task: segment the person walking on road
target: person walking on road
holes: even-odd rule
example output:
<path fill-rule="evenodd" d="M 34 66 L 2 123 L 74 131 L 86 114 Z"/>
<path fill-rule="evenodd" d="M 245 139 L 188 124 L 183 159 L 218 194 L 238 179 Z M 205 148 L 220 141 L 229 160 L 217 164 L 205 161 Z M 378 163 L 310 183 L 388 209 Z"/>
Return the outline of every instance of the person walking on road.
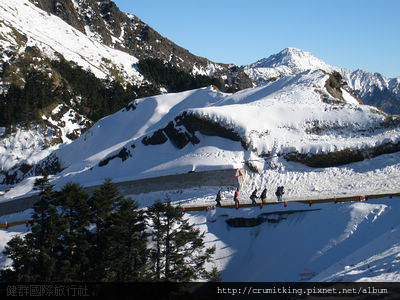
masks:
<path fill-rule="evenodd" d="M 234 200 L 236 208 L 239 208 L 239 187 L 237 187 L 237 188 L 234 195 Z"/>
<path fill-rule="evenodd" d="M 284 187 L 282 186 L 278 186 L 277 191 L 275 193 L 277 197 L 278 201 L 278 202 L 282 202 L 282 197 L 284 193 Z"/>
<path fill-rule="evenodd" d="M 252 193 L 250 197 L 251 201 L 252 199 L 252 204 L 256 204 L 256 199 L 258 199 L 257 192 L 257 187 Z"/>
<path fill-rule="evenodd" d="M 264 204 L 268 203 L 266 201 L 266 196 L 267 190 L 265 187 L 260 196 L 260 198 L 263 204 Z"/>
<path fill-rule="evenodd" d="M 221 207 L 221 201 L 220 203 L 221 199 L 221 190 L 219 190 L 217 194 L 216 199 L 215 201 L 217 202 L 216 206 L 219 207 Z"/>

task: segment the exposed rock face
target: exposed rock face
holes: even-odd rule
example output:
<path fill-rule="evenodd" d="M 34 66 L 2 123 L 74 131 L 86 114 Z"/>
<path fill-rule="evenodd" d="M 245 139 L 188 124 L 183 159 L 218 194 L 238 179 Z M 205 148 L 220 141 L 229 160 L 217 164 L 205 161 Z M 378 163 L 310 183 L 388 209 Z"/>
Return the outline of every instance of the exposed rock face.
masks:
<path fill-rule="evenodd" d="M 212 136 L 217 136 L 235 141 L 240 141 L 245 148 L 245 143 L 241 138 L 233 129 L 227 128 L 220 124 L 206 118 L 201 118 L 194 114 L 185 112 L 175 118 L 174 122 L 170 122 L 165 128 L 155 131 L 151 137 L 146 136 L 142 140 L 143 145 L 154 145 L 166 143 L 168 137 L 173 144 L 180 150 L 190 142 L 193 144 L 197 144 L 201 141 L 196 137 L 195 132 L 197 131 L 205 135 Z"/>
<path fill-rule="evenodd" d="M 393 143 L 392 141 L 385 143 L 378 146 L 370 148 L 358 149 L 347 149 L 335 152 L 322 153 L 318 154 L 306 154 L 294 152 L 289 153 L 284 155 L 284 158 L 289 161 L 299 162 L 311 167 L 331 167 L 343 165 L 354 162 L 363 161 L 364 159 L 371 158 L 384 154 L 394 153 L 400 151 L 400 143 Z"/>

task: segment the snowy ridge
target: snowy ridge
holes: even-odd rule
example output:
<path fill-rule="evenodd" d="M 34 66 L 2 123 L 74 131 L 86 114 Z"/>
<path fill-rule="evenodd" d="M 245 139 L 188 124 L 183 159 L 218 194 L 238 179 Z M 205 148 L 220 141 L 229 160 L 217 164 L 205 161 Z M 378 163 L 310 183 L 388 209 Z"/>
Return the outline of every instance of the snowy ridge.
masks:
<path fill-rule="evenodd" d="M 276 54 L 272 55 L 268 58 L 262 59 L 255 63 L 241 67 L 251 78 L 257 82 L 262 82 L 272 80 L 286 76 L 292 75 L 309 70 L 323 70 L 329 73 L 336 71 L 340 73 L 344 80 L 353 91 L 368 104 L 379 106 L 383 106 L 389 112 L 400 113 L 400 95 L 399 91 L 400 85 L 400 77 L 389 79 L 378 73 L 372 73 L 361 70 L 349 70 L 329 65 L 314 56 L 309 52 L 294 48 L 287 48 Z M 387 105 L 382 98 L 387 95 L 376 96 L 377 99 L 370 99 L 374 96 L 374 92 L 381 92 L 385 93 L 387 91 L 393 95 L 393 99 L 389 100 L 394 104 Z"/>
<path fill-rule="evenodd" d="M 57 54 L 61 54 L 67 61 L 72 60 L 85 69 L 88 69 L 101 79 L 111 75 L 111 70 L 116 69 L 123 73 L 126 80 L 137 82 L 141 82 L 143 78 L 139 72 L 133 67 L 138 61 L 138 59 L 126 53 L 106 46 L 94 38 L 89 37 L 72 27 L 56 16 L 46 13 L 27 0 L 18 0 L 14 1 L 0 1 L 0 38 L 3 44 L 3 48 L 17 49 L 22 53 L 27 46 L 33 46 L 37 47 L 50 58 L 57 59 Z M 15 31 L 26 37 L 26 42 L 21 41 L 16 35 Z"/>

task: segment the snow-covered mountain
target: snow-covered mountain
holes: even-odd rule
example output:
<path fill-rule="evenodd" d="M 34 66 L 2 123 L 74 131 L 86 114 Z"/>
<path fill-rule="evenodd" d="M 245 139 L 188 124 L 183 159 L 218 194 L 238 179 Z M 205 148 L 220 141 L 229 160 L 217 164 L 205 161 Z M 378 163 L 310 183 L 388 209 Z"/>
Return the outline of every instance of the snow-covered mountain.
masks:
<path fill-rule="evenodd" d="M 228 87 L 232 86 L 236 89 L 251 87 L 251 81 L 241 69 L 233 65 L 219 64 L 194 55 L 165 38 L 135 16 L 121 12 L 115 4 L 111 1 L 81 0 L 52 1 L 48 0 L 18 0 L 13 2 L 5 1 L 0 1 L 0 38 L 2 42 L 0 50 L 0 60 L 3 64 L 23 53 L 27 47 L 37 47 L 48 57 L 55 59 L 60 55 L 91 71 L 98 77 L 121 77 L 130 82 L 139 82 L 143 79 L 135 66 L 139 59 L 151 57 L 160 59 L 169 62 L 188 73 L 211 76 L 219 79 Z"/>
<path fill-rule="evenodd" d="M 211 87 L 138 99 L 132 105 L 100 120 L 76 140 L 53 151 L 51 156 L 42 160 L 37 166 L 54 163 L 61 168 L 49 178 L 59 188 L 69 181 L 78 182 L 85 186 L 100 184 L 107 177 L 111 177 L 114 182 L 196 171 L 243 167 L 247 168 L 247 174 L 241 185 L 240 202 L 250 202 L 248 197 L 255 188 L 267 187 L 267 201 L 275 201 L 274 191 L 278 185 L 285 185 L 288 208 L 281 205 L 234 209 L 223 208 L 185 214 L 191 223 L 206 233 L 206 244 L 216 246 L 214 262 L 222 273 L 222 280 L 229 281 L 399 281 L 398 244 L 399 220 L 397 216 L 398 198 L 370 199 L 363 203 L 314 204 L 310 207 L 294 201 L 320 198 L 397 192 L 400 175 L 400 135 L 399 118 L 384 113 L 372 106 L 360 104 L 357 98 L 347 91 L 338 77 L 319 70 L 313 70 L 286 76 L 233 94 L 223 93 Z M 233 187 L 203 187 L 199 188 L 162 191 L 131 195 L 144 208 L 158 199 L 169 199 L 176 205 L 213 205 L 217 190 L 222 189 L 222 204 L 232 203 Z M 0 197 L 0 202 L 35 193 L 33 186 L 36 176 L 28 171 L 26 178 Z M 25 234 L 25 226 L 14 227 L 8 232 L 0 231 L 0 251 L 13 234 Z M 28 219 L 32 210 L 1 217 L 9 222 Z M 11 263 L 5 260 L 1 265 Z"/>
<path fill-rule="evenodd" d="M 205 58 L 196 56 L 185 49 L 174 43 L 167 38 L 162 36 L 150 26 L 139 19 L 137 16 L 121 12 L 113 1 L 105 0 L 66 0 L 62 1 L 44 0 L 31 1 L 40 8 L 49 13 L 57 16 L 83 34 L 98 42 L 111 48 L 120 50 L 139 59 L 149 58 L 147 57 L 157 58 L 169 62 L 173 65 L 186 72 L 195 75 L 204 75 L 214 77 L 219 79 L 228 87 L 232 87 L 235 89 L 243 89 L 251 86 L 251 81 L 243 71 L 237 66 L 213 62 Z"/>
<path fill-rule="evenodd" d="M 138 62 L 137 58 L 123 51 L 113 49 L 94 39 L 90 38 L 85 34 L 74 28 L 55 15 L 49 14 L 37 7 L 28 0 L 18 0 L 13 2 L 7 1 L 0 1 L 0 30 L 2 43 L 0 51 L 1 63 L 13 62 L 17 56 L 23 55 L 28 47 L 37 47 L 41 51 L 42 56 L 57 59 L 60 54 L 68 61 L 73 61 L 85 69 L 89 69 L 94 74 L 98 77 L 103 78 L 107 76 L 111 76 L 111 69 L 117 71 L 128 80 L 133 81 L 139 81 L 143 78 L 138 72 L 134 66 Z"/>
<path fill-rule="evenodd" d="M 340 73 L 344 80 L 355 95 L 362 99 L 364 103 L 380 107 L 385 111 L 389 113 L 396 114 L 400 114 L 400 77 L 389 79 L 378 73 L 372 73 L 361 70 L 349 70 L 329 65 L 314 56 L 309 52 L 294 48 L 286 48 L 280 52 L 269 57 L 243 67 L 244 71 L 256 82 L 262 82 L 272 80 L 286 76 L 295 74 L 309 70 L 323 70 L 329 73 L 336 72 Z"/>
<path fill-rule="evenodd" d="M 0 149 L 4 164 L 14 172 L 0 175 L 0 181 L 6 183 L 10 174 L 23 180 L 14 186 L 1 185 L 2 190 L 8 187 L 0 202 L 35 194 L 34 183 L 41 170 L 51 168 L 50 179 L 56 189 L 71 181 L 87 186 L 100 184 L 109 176 L 115 182 L 188 172 L 243 167 L 247 170 L 240 192 L 241 203 L 246 202 L 253 189 L 267 187 L 267 200 L 273 202 L 276 186 L 285 185 L 285 200 L 291 201 L 321 198 L 397 192 L 400 175 L 400 118 L 383 112 L 372 106 L 361 104 L 350 88 L 350 81 L 341 73 L 348 85 L 333 71 L 341 71 L 307 55 L 288 48 L 286 54 L 272 58 L 263 66 L 271 72 L 261 85 L 231 94 L 210 87 L 137 99 L 116 113 L 100 119 L 87 132 L 84 125 L 89 121 L 66 106 L 55 106 L 42 116 L 44 126 L 25 132 L 23 127 L 5 139 Z M 206 233 L 206 242 L 217 249 L 215 261 L 225 281 L 382 280 L 399 281 L 397 198 L 387 198 L 364 203 L 315 204 L 310 208 L 300 203 L 289 202 L 288 208 L 267 205 L 262 208 L 220 209 L 186 214 L 190 221 Z M 131 195 L 143 208 L 157 199 L 170 199 L 175 204 L 213 205 L 218 188 L 223 190 L 223 203 L 232 203 L 232 187 L 203 187 Z M 115 63 L 112 57 L 122 52 L 97 43 L 89 34 L 71 27 L 64 37 L 72 40 L 71 46 L 82 52 L 80 63 L 90 69 L 94 63 L 93 71 L 106 76 L 107 68 L 102 68 L 102 62 Z M 2 30 L 23 21 L 15 11 L 27 9 L 43 21 L 56 17 L 44 13 L 30 3 L 21 1 L 15 8 L 1 1 L 1 8 L 15 18 L 12 22 L 0 22 Z M 53 32 L 48 32 L 48 43 L 31 37 L 25 39 L 10 29 L 7 33 L 15 36 L 6 47 L 24 50 L 24 43 L 55 55 L 58 51 L 49 46 Z M 13 234 L 26 232 L 24 225 L 10 232 L 0 231 L 0 251 Z M 83 47 L 86 41 L 98 45 L 97 54 L 111 57 L 100 61 Z M 28 219 L 31 211 L 1 217 L 8 222 Z M 32 143 L 49 147 L 37 152 Z M 52 146 L 53 139 L 62 139 L 65 143 Z M 254 227 L 239 226 L 241 221 L 248 224 L 258 222 Z M 32 165 L 16 169 L 17 162 Z M 354 79 L 354 86 L 365 84 Z M 78 94 L 72 101 L 82 101 Z M 41 135 L 43 131 L 50 131 L 49 135 Z M 50 77 L 59 78 L 54 71 Z M 291 51 L 293 59 L 286 59 Z M 43 56 L 37 61 L 46 62 Z"/>
<path fill-rule="evenodd" d="M 110 102 L 118 102 L 118 97 L 125 99 L 129 96 L 129 101 L 141 94 L 140 89 L 147 95 L 159 93 L 161 89 L 154 88 L 147 92 L 146 87 L 152 85 L 138 70 L 138 60 L 150 57 L 158 58 L 171 63 L 179 69 L 193 75 L 204 75 L 220 79 L 223 87 L 237 89 L 252 86 L 252 82 L 242 70 L 232 65 L 219 64 L 194 55 L 163 37 L 135 16 L 121 12 L 112 1 L 73 0 L 59 1 L 35 0 L 37 1 L 19 0 L 15 1 L 0 1 L 0 95 L 5 97 L 0 104 L 0 183 L 13 183 L 34 164 L 40 159 L 48 155 L 55 144 L 70 142 L 92 125 L 91 121 L 107 115 L 100 112 L 104 107 L 113 106 Z M 47 122 L 52 119 L 53 109 L 61 106 L 71 117 L 65 122 Z M 126 92 L 127 96 L 121 96 L 120 90 L 114 88 L 113 81 L 124 87 L 130 85 L 136 87 L 133 93 Z M 92 102 L 99 96 L 108 93 L 102 104 Z M 23 108 L 27 116 L 16 119 L 14 115 Z M 33 118 L 28 112 L 38 110 L 38 118 Z M 49 105 L 36 104 L 47 97 Z M 15 102 L 14 108 L 10 110 L 7 101 Z M 30 80 L 40 76 L 47 81 Z M 67 126 L 71 131 L 61 135 Z M 32 89 L 28 92 L 24 90 L 28 84 Z M 12 91 L 14 96 L 6 98 Z M 118 109 L 124 105 L 115 104 Z M 25 102 L 21 103 L 21 93 Z M 24 105 L 32 105 L 31 110 Z M 81 82 L 75 78 L 82 78 Z"/>
<path fill-rule="evenodd" d="M 290 75 L 292 75 L 309 70 L 316 70 L 320 69 L 329 72 L 338 71 L 338 68 L 335 68 L 327 64 L 321 60 L 313 56 L 311 53 L 290 47 L 285 49 L 278 53 L 243 67 L 246 73 L 258 82 L 271 80 Z"/>
<path fill-rule="evenodd" d="M 381 155 L 399 152 L 400 138 L 399 118 L 388 115 L 371 106 L 360 104 L 355 97 L 344 89 L 339 79 L 316 69 L 289 76 L 232 94 L 221 93 L 212 87 L 139 99 L 134 102 L 135 109 L 125 108 L 99 121 L 77 140 L 54 151 L 51 160 L 57 159 L 62 171 L 54 174 L 53 181 L 59 186 L 69 181 L 76 181 L 88 186 L 100 184 L 107 177 L 120 181 L 195 171 L 242 167 L 246 165 L 251 175 L 243 193 L 249 193 L 254 186 L 275 185 L 281 181 L 288 187 L 287 195 L 295 198 L 301 195 L 318 196 L 334 193 L 381 192 L 396 188 L 400 170 L 396 158 L 386 158 L 390 163 L 381 165 Z M 373 158 L 379 161 L 379 167 L 362 168 L 361 174 L 348 173 L 345 167 L 337 169 L 336 167 Z M 26 193 L 32 188 L 33 180 L 28 178 L 4 196 L 5 199 Z M 321 185 L 315 186 L 314 176 L 320 176 Z M 388 173 L 393 172 L 391 178 L 386 178 Z"/>

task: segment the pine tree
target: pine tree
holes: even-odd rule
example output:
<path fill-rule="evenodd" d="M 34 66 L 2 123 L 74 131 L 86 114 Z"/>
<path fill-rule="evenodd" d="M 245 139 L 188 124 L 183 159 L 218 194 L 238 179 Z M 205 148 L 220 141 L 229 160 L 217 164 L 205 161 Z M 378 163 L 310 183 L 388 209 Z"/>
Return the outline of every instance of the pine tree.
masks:
<path fill-rule="evenodd" d="M 32 216 L 32 239 L 27 239 L 28 242 L 34 243 L 33 248 L 39 250 L 37 257 L 37 269 L 40 274 L 39 280 L 44 281 L 54 281 L 56 274 L 56 256 L 60 246 L 58 237 L 59 237 L 62 222 L 58 213 L 55 200 L 54 198 L 53 185 L 49 184 L 49 180 L 47 174 L 42 179 L 38 180 L 41 191 L 39 197 L 39 201 L 34 204 L 34 213 Z"/>
<path fill-rule="evenodd" d="M 113 238 L 111 230 L 113 220 L 112 215 L 116 208 L 117 203 L 122 197 L 117 189 L 110 179 L 106 179 L 103 185 L 96 189 L 89 200 L 89 204 L 91 209 L 90 219 L 95 226 L 96 231 L 91 240 L 92 248 L 90 252 L 91 261 L 90 280 L 97 281 L 113 281 L 110 279 L 106 279 L 109 275 L 104 271 L 109 268 L 110 253 L 113 241 L 111 239 Z"/>
<path fill-rule="evenodd" d="M 148 208 L 147 214 L 150 219 L 151 223 L 150 223 L 152 238 L 153 242 L 155 243 L 153 248 L 151 249 L 152 269 L 154 272 L 153 280 L 160 280 L 161 278 L 162 258 L 162 254 L 163 238 L 165 234 L 165 227 L 163 224 L 163 213 L 165 210 L 164 204 L 158 200 L 152 206 Z"/>
<path fill-rule="evenodd" d="M 3 254 L 12 260 L 12 269 L 8 268 L 1 271 L 1 281 L 6 282 L 16 282 L 20 281 L 25 282 L 39 281 L 35 268 L 36 265 L 35 260 L 36 256 L 35 255 L 34 249 L 30 247 L 29 243 L 27 243 L 26 238 L 22 238 L 19 236 L 14 236 L 8 243 L 5 247 Z"/>
<path fill-rule="evenodd" d="M 164 203 L 158 201 L 148 209 L 148 215 L 151 221 L 150 226 L 153 237 L 154 246 L 151 251 L 152 262 L 151 269 L 154 275 L 152 276 L 154 280 L 177 281 L 181 282 L 199 279 L 206 279 L 210 277 L 210 273 L 205 270 L 205 262 L 210 261 L 216 247 L 205 248 L 203 240 L 204 235 L 184 218 L 184 214 L 182 208 L 172 206 L 170 202 Z"/>
<path fill-rule="evenodd" d="M 93 237 L 91 254 L 90 256 L 92 260 L 91 280 L 98 281 L 133 281 L 142 279 L 147 257 L 145 228 L 144 215 L 138 211 L 138 204 L 129 198 L 123 197 L 110 179 L 106 179 L 103 185 L 96 190 L 90 200 L 91 214 L 91 222 L 96 225 L 96 233 Z"/>
<path fill-rule="evenodd" d="M 90 221 L 90 209 L 88 203 L 89 196 L 79 184 L 73 183 L 67 183 L 56 195 L 56 199 L 61 211 L 60 213 L 65 227 L 61 236 L 61 245 L 59 263 L 59 268 L 62 278 L 59 280 L 66 281 L 86 281 L 90 267 L 90 256 L 89 256 L 91 233 L 89 229 Z"/>
<path fill-rule="evenodd" d="M 20 237 L 15 237 L 7 244 L 4 254 L 13 260 L 13 270 L 7 270 L 2 272 L 2 280 L 7 281 L 40 281 L 44 282 L 55 281 L 57 274 L 57 255 L 60 245 L 58 237 L 60 236 L 61 220 L 58 214 L 54 198 L 53 186 L 49 184 L 47 176 L 37 181 L 41 191 L 39 195 L 39 199 L 34 206 L 34 212 L 32 216 L 32 232 L 27 234 L 23 239 Z"/>
<path fill-rule="evenodd" d="M 138 211 L 138 204 L 129 198 L 121 198 L 117 204 L 118 208 L 112 217 L 112 226 L 109 232 L 111 235 L 110 240 L 112 241 L 110 249 L 109 263 L 110 269 L 114 271 L 112 281 L 134 281 L 143 280 L 145 274 L 148 252 L 147 247 L 147 235 L 145 232 L 145 227 L 144 216 L 142 212 Z"/>

